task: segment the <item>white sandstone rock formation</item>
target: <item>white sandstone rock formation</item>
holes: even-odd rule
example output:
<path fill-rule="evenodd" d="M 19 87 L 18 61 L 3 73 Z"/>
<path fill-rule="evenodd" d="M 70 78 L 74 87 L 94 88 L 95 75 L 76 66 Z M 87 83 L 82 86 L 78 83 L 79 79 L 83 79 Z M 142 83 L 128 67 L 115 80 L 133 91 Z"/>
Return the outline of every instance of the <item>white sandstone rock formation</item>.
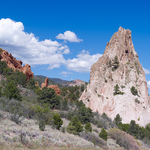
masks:
<path fill-rule="evenodd" d="M 91 69 L 90 78 L 90 83 L 85 90 L 80 98 L 85 104 L 86 106 L 90 108 L 95 112 L 99 112 L 100 114 L 105 113 L 112 119 L 119 113 L 122 118 L 122 123 L 130 123 L 131 120 L 135 120 L 139 125 L 144 126 L 148 123 L 150 123 L 150 109 L 147 84 L 144 71 L 139 61 L 138 56 L 134 48 L 131 37 L 131 31 L 127 29 L 128 30 L 124 30 L 121 26 L 118 31 L 112 36 L 111 40 L 107 44 L 106 48 L 103 55 L 99 59 L 96 63 L 92 65 Z M 120 90 L 116 90 L 116 94 L 114 88 L 118 84 Z M 131 91 L 132 86 L 135 88 L 134 96 Z M 136 89 L 138 93 L 136 96 Z"/>

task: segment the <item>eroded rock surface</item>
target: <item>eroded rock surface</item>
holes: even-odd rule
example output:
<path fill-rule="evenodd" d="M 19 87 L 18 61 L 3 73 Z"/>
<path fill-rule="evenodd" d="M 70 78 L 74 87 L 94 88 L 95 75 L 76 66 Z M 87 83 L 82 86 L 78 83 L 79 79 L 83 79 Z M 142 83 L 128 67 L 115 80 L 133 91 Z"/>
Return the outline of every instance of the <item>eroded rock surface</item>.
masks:
<path fill-rule="evenodd" d="M 44 87 L 48 87 L 48 80 L 49 82 L 48 78 L 48 76 L 45 80 L 45 82 L 41 84 L 41 89 Z"/>
<path fill-rule="evenodd" d="M 9 68 L 13 68 L 15 71 L 16 69 L 23 72 L 26 76 L 28 80 L 32 77 L 33 77 L 33 71 L 32 73 L 30 65 L 27 64 L 22 67 L 22 63 L 24 63 L 20 60 L 17 60 L 17 59 L 13 57 L 11 53 L 9 53 L 6 51 L 2 49 L 1 50 L 0 55 L 0 59 L 1 61 L 5 61 L 7 64 Z"/>
<path fill-rule="evenodd" d="M 55 94 L 60 95 L 61 91 L 57 85 L 51 85 L 47 87 L 50 88 L 51 88 L 55 90 Z"/>
<path fill-rule="evenodd" d="M 126 30 L 120 27 L 118 31 L 112 36 L 111 40 L 107 44 L 104 54 L 100 57 L 96 63 L 92 65 L 90 75 L 90 83 L 85 90 L 80 98 L 85 103 L 87 107 L 91 108 L 94 112 L 98 111 L 100 114 L 105 113 L 112 119 L 119 113 L 122 118 L 122 123 L 130 123 L 131 120 L 135 120 L 139 125 L 144 126 L 148 123 L 150 123 L 150 117 L 148 117 L 150 113 L 150 106 L 148 100 L 149 100 L 148 93 L 148 89 L 144 71 L 139 61 L 137 53 L 135 51 L 132 41 L 131 34 L 131 30 Z M 118 84 L 119 89 L 115 91 L 114 87 L 117 87 Z M 130 88 L 134 89 L 133 95 Z"/>
<path fill-rule="evenodd" d="M 55 90 L 55 94 L 60 95 L 61 91 L 57 85 L 52 85 L 48 86 L 49 78 L 48 80 L 48 76 L 45 80 L 45 82 L 41 84 L 41 90 L 44 86 L 45 87 L 51 88 Z"/>

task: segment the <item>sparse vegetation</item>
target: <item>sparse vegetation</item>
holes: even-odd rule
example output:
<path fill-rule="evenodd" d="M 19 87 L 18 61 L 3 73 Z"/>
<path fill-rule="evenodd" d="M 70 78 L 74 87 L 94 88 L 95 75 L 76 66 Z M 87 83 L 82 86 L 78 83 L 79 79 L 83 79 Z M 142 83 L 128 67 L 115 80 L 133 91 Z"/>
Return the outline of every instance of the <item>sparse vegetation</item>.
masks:
<path fill-rule="evenodd" d="M 124 88 L 126 87 L 123 85 L 121 85 L 122 90 Z"/>
<path fill-rule="evenodd" d="M 62 92 L 60 96 L 56 95 L 54 89 L 43 88 L 42 90 L 35 86 L 36 80 L 32 78 L 28 81 L 26 77 L 23 73 L 16 70 L 15 73 L 12 69 L 8 68 L 5 62 L 0 61 L 0 74 L 2 75 L 0 83 L 0 110 L 8 113 L 7 117 L 0 112 L 0 122 L 6 124 L 5 120 L 9 118 L 9 122 L 13 122 L 13 126 L 16 126 L 17 129 L 13 130 L 11 134 L 17 133 L 20 137 L 18 138 L 14 137 L 10 140 L 5 136 L 1 137 L 6 139 L 6 141 L 12 142 L 14 141 L 19 142 L 26 147 L 33 148 L 29 140 L 42 136 L 42 140 L 44 144 L 49 144 L 46 139 L 50 138 L 55 139 L 55 133 L 49 135 L 51 131 L 60 133 L 57 135 L 63 134 L 64 138 L 66 131 L 74 135 L 66 134 L 76 138 L 81 138 L 77 141 L 79 141 L 83 138 L 87 141 L 91 142 L 95 145 L 106 148 L 108 148 L 105 140 L 107 140 L 107 130 L 118 126 L 119 129 L 123 130 L 128 133 L 139 139 L 142 139 L 147 144 L 150 136 L 150 128 L 148 124 L 145 128 L 139 126 L 133 121 L 129 124 L 122 124 L 120 118 L 116 116 L 115 122 L 113 121 L 104 113 L 101 115 L 96 112 L 93 113 L 90 108 L 86 108 L 84 103 L 78 100 L 82 93 L 86 88 L 86 84 L 81 86 L 67 87 L 62 87 Z M 35 133 L 29 132 L 31 131 L 25 132 L 20 131 L 21 128 L 29 128 L 34 121 L 35 126 L 30 129 L 35 131 Z M 124 93 L 119 90 L 119 86 L 114 87 L 116 94 L 120 94 Z M 114 64 L 114 60 L 108 65 L 117 69 Z M 60 137 L 58 135 L 56 139 L 56 144 L 59 144 Z M 121 143 L 120 145 L 127 147 L 126 144 Z M 30 121 L 31 124 L 26 123 L 26 121 Z M 121 140 L 118 137 L 118 144 Z M 65 127 L 65 122 L 67 119 L 67 124 Z M 10 133 L 10 128 L 6 130 Z M 97 94 L 99 98 L 102 95 Z M 41 148 L 41 142 L 39 142 Z M 102 128 L 100 133 L 100 128 Z M 111 135 L 110 137 L 114 139 Z M 74 142 L 74 138 L 72 141 Z M 73 136 L 78 135 L 80 136 Z M 105 98 L 108 99 L 108 97 Z"/>
<path fill-rule="evenodd" d="M 136 70 L 139 76 L 140 72 L 141 74 L 140 69 L 137 63 L 135 61 L 135 63 Z"/>
<path fill-rule="evenodd" d="M 140 102 L 137 97 L 135 100 L 135 103 L 140 104 Z"/>
<path fill-rule="evenodd" d="M 105 141 L 94 134 L 90 132 L 81 132 L 79 136 L 83 138 L 88 141 L 90 141 L 95 145 L 96 145 L 105 149 L 106 147 L 106 141 Z"/>
<path fill-rule="evenodd" d="M 132 86 L 130 90 L 132 94 L 136 96 L 137 95 L 138 97 L 138 92 L 136 88 L 133 86 Z"/>
<path fill-rule="evenodd" d="M 122 147 L 124 147 L 124 148 L 129 150 L 130 149 L 134 149 L 138 150 L 140 149 L 139 146 L 135 140 L 133 136 L 132 138 L 132 136 L 128 134 L 123 131 L 120 130 L 116 128 L 112 128 L 108 131 L 108 134 L 111 138 L 115 139 L 117 144 L 118 144 Z"/>
<path fill-rule="evenodd" d="M 113 62 L 112 67 L 112 71 L 116 70 L 119 66 L 119 61 L 117 56 L 115 56 Z"/>
<path fill-rule="evenodd" d="M 114 95 L 120 95 L 118 94 L 123 95 L 125 93 L 123 92 L 122 92 L 118 89 L 120 89 L 117 83 L 115 87 L 114 85 Z"/>
<path fill-rule="evenodd" d="M 112 68 L 112 71 L 115 71 L 119 66 L 119 61 L 117 55 L 116 55 L 113 60 L 109 60 L 106 64 L 108 68 Z"/>

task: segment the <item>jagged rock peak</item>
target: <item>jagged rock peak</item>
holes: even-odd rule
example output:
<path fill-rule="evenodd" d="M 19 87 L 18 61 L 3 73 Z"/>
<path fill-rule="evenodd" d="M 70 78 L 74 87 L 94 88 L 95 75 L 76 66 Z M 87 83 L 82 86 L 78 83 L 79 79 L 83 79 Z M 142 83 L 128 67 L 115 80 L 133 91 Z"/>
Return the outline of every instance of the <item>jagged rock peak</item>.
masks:
<path fill-rule="evenodd" d="M 30 65 L 27 64 L 22 67 L 22 63 L 24 63 L 20 60 L 17 60 L 17 59 L 13 57 L 11 53 L 9 53 L 6 51 L 0 48 L 0 59 L 1 61 L 5 61 L 7 64 L 9 68 L 13 68 L 15 71 L 16 69 L 23 72 L 26 76 L 28 80 L 32 77 L 33 77 L 33 72 L 31 72 L 31 68 Z"/>
<path fill-rule="evenodd" d="M 108 42 L 103 55 L 100 57 L 96 63 L 92 65 L 90 75 L 90 83 L 85 90 L 80 98 L 85 103 L 87 107 L 89 107 L 94 111 L 98 111 L 100 114 L 105 113 L 113 119 L 119 113 L 122 118 L 123 123 L 130 123 L 131 120 L 135 120 L 139 124 L 143 126 L 150 122 L 150 119 L 147 118 L 147 114 L 150 112 L 150 108 L 148 100 L 148 89 L 144 71 L 139 61 L 137 53 L 135 51 L 132 41 L 131 34 L 131 30 L 126 30 L 120 27 L 118 31 L 112 37 L 109 42 Z M 134 91 L 135 93 L 130 92 Z"/>
<path fill-rule="evenodd" d="M 130 62 L 134 57 L 138 57 L 137 53 L 135 51 L 132 41 L 131 35 L 131 31 L 127 29 L 128 30 L 126 30 L 121 27 L 120 27 L 118 31 L 118 32 L 115 33 L 112 37 L 110 41 L 109 43 L 108 41 L 106 48 L 104 52 L 104 56 L 105 55 L 111 59 L 115 57 L 116 56 L 118 56 L 119 60 L 120 61 L 121 61 L 125 64 L 126 62 Z"/>

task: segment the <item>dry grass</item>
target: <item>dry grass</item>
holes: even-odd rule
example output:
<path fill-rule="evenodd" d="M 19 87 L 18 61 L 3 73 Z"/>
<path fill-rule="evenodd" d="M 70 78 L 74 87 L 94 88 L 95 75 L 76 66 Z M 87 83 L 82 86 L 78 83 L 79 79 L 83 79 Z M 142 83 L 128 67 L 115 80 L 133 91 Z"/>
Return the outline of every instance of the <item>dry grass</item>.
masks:
<path fill-rule="evenodd" d="M 84 148 L 74 147 L 70 147 L 70 145 L 66 146 L 64 146 L 60 147 L 56 145 L 57 146 L 53 146 L 45 147 L 44 146 L 38 147 L 35 145 L 33 146 L 32 144 L 32 147 L 28 147 L 27 145 L 23 145 L 18 143 L 16 144 L 17 143 L 13 144 L 6 144 L 2 143 L 4 144 L 0 144 L 0 150 L 27 150 L 31 149 L 36 150 L 103 150 L 103 149 L 94 147 L 92 148 Z"/>
<path fill-rule="evenodd" d="M 19 125 L 15 123 L 9 119 L 9 113 L 3 112 L 0 111 L 0 113 L 3 113 L 3 118 L 0 119 L 0 150 L 27 150 L 31 149 L 38 150 L 97 150 L 95 149 L 102 150 L 107 149 L 114 150 L 112 149 L 118 150 L 122 150 L 122 148 L 116 144 L 115 140 L 108 139 L 106 147 L 101 147 L 96 146 L 91 142 L 86 140 L 81 137 L 70 134 L 66 132 L 64 133 L 58 130 L 54 129 L 50 126 L 46 126 L 45 131 L 40 131 L 38 125 L 36 121 L 31 119 L 24 119 Z M 96 130 L 97 130 L 97 132 L 93 132 L 93 134 L 98 135 L 99 131 L 100 133 L 100 128 L 95 128 L 97 127 L 93 125 L 92 127 Z M 69 122 L 67 119 L 63 119 L 64 123 L 63 126 L 65 127 L 67 126 Z M 22 140 L 21 138 L 21 134 L 23 135 Z M 134 137 L 130 136 L 132 137 L 131 139 Z"/>
<path fill-rule="evenodd" d="M 94 144 L 91 142 L 87 141 L 84 139 L 78 136 L 73 135 L 68 133 L 67 132 L 63 133 L 61 131 L 54 129 L 50 126 L 47 125 L 45 129 L 45 131 L 41 131 L 40 132 L 39 127 L 36 121 L 31 119 L 25 119 L 18 125 L 9 119 L 9 113 L 5 113 L 4 111 L 3 117 L 4 116 L 2 120 L 0 122 L 0 143 L 10 143 L 15 144 L 18 142 L 23 143 L 23 144 L 26 143 L 26 146 L 31 148 L 36 146 L 39 147 L 44 146 L 42 147 L 47 147 L 52 146 L 52 147 L 56 145 L 60 147 L 83 147 L 87 148 L 94 147 Z M 68 124 L 67 120 L 63 126 L 65 126 Z M 20 136 L 21 134 L 23 135 L 23 139 L 21 140 Z"/>

